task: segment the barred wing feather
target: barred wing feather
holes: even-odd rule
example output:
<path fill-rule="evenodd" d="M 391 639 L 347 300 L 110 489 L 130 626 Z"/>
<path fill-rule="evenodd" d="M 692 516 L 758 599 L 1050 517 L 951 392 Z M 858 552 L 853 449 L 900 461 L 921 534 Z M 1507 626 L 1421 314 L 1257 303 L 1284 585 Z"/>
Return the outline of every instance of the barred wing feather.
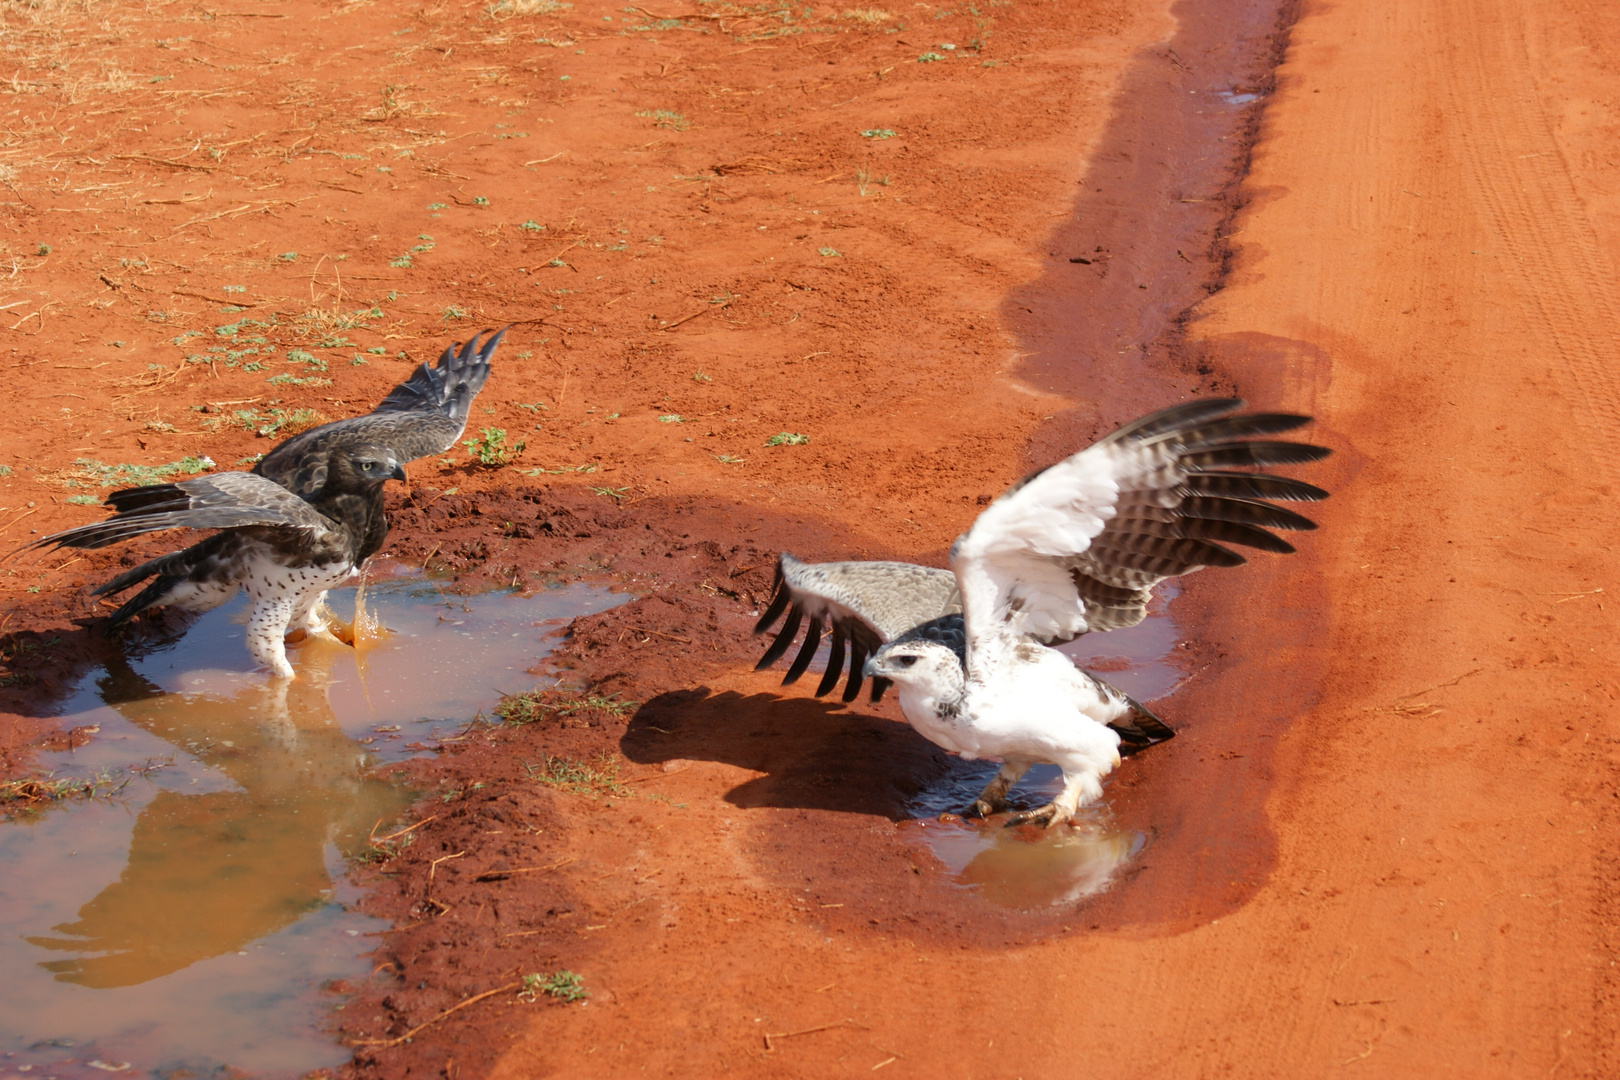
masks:
<path fill-rule="evenodd" d="M 1258 438 L 1301 427 L 1309 417 L 1268 413 L 1233 415 L 1244 402 L 1223 399 L 1185 403 L 1142 418 L 1090 447 L 1022 481 L 992 503 L 952 548 L 952 565 L 962 586 L 970 652 L 986 633 L 1051 642 L 1071 639 L 1083 633 L 1135 625 L 1144 617 L 1150 588 L 1161 580 L 1211 566 L 1239 566 L 1245 559 L 1224 544 L 1234 544 L 1286 554 L 1294 548 L 1268 530 L 1314 529 L 1310 519 L 1260 500 L 1313 501 L 1327 492 L 1292 479 L 1240 468 L 1313 461 L 1330 453 L 1323 447 Z"/>
<path fill-rule="evenodd" d="M 764 633 L 782 619 L 782 626 L 755 670 L 764 670 L 783 656 L 796 639 L 801 625 L 808 624 L 803 642 L 783 680 L 783 686 L 795 682 L 807 669 L 827 629 L 832 632 L 827 670 L 816 691 L 818 698 L 833 690 L 842 674 L 848 654 L 849 674 L 842 700 L 851 702 L 861 690 L 865 660 L 884 643 L 927 621 L 961 611 L 955 576 L 949 571 L 896 562 L 848 562 L 807 564 L 784 552 L 778 559 L 774 597 L 756 624 L 755 633 Z M 878 701 L 887 685 L 887 680 L 874 679 L 871 700 Z"/>
<path fill-rule="evenodd" d="M 225 529 L 246 526 L 279 526 L 305 530 L 325 536 L 335 530 L 335 523 L 309 503 L 268 478 L 245 472 L 222 472 L 172 484 L 153 485 L 113 492 L 105 502 L 116 511 L 110 518 L 43 537 L 24 548 L 100 548 L 141 534 L 174 528 Z"/>
<path fill-rule="evenodd" d="M 299 495 L 314 495 L 325 483 L 332 454 L 363 443 L 386 448 L 402 463 L 452 449 L 464 431 L 472 402 L 488 377 L 491 356 L 505 332 L 505 327 L 481 342 L 477 334 L 458 350 L 456 344 L 446 348 L 435 367 L 423 362 L 405 382 L 394 388 L 372 413 L 327 423 L 294 436 L 274 448 L 253 469 Z"/>

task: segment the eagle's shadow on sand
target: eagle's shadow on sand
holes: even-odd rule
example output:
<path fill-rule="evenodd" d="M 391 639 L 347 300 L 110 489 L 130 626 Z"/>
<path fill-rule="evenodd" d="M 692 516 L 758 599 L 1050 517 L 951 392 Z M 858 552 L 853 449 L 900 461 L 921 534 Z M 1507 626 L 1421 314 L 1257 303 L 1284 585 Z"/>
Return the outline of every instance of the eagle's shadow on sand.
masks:
<path fill-rule="evenodd" d="M 907 807 L 926 787 L 968 764 L 952 758 L 903 723 L 859 711 L 861 705 L 764 693 L 749 695 L 701 688 L 663 693 L 639 707 L 621 741 L 621 752 L 629 761 L 653 766 L 676 760 L 718 761 L 767 774 L 740 784 L 725 795 L 726 801 L 740 808 L 772 807 L 825 810 L 884 817 L 896 822 L 915 816 Z"/>
<path fill-rule="evenodd" d="M 147 613 L 108 636 L 107 619 L 100 614 L 73 618 L 71 628 L 62 628 L 21 639 L 38 642 L 32 649 L 18 651 L 11 664 L 24 676 L 7 687 L 0 705 L 22 716 L 49 717 L 60 715 L 64 703 L 81 687 L 86 676 L 95 673 L 99 684 L 108 680 L 120 686 L 129 683 L 130 690 L 114 690 L 114 694 L 148 695 L 130 680 L 133 662 L 178 645 L 201 616 L 190 612 L 172 612 L 166 609 Z"/>

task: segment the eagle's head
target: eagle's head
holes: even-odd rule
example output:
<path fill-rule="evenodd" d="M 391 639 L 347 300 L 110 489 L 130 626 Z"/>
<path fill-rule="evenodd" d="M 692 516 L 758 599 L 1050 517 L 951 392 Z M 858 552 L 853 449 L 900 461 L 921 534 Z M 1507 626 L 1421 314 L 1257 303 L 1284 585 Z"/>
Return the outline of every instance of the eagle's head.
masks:
<path fill-rule="evenodd" d="M 961 695 L 965 686 L 965 675 L 962 662 L 956 650 L 944 642 L 908 634 L 884 645 L 865 663 L 864 671 L 867 676 L 891 680 L 903 690 L 909 689 L 937 700 L 955 699 Z"/>
<path fill-rule="evenodd" d="M 342 478 L 347 481 L 346 486 L 368 487 L 380 484 L 390 479 L 405 481 L 406 475 L 401 464 L 393 453 L 385 448 L 372 445 L 363 445 L 338 456 L 341 471 L 349 475 Z"/>

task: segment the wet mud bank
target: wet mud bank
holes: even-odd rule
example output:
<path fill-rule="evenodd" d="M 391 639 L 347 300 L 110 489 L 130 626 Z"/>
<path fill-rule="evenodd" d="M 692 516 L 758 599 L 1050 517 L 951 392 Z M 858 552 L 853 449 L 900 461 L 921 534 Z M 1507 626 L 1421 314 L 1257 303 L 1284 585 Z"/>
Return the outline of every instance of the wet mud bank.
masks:
<path fill-rule="evenodd" d="M 1243 186 L 1298 8 L 1297 3 L 1179 3 L 1177 35 L 1135 65 L 1075 206 L 1074 219 L 1053 238 L 1051 270 L 1008 303 L 1025 311 L 1023 377 L 1088 404 L 1056 416 L 1030 439 L 1031 465 L 1076 449 L 1131 416 L 1189 394 L 1233 394 L 1258 407 L 1313 413 L 1302 387 L 1326 386 L 1331 362 L 1316 349 L 1256 335 L 1215 342 L 1188 340 L 1202 303 L 1228 284 L 1239 214 L 1258 193 Z M 1318 562 L 1309 533 L 1297 538 L 1298 553 L 1283 558 L 1257 553 L 1239 570 L 1199 573 L 1182 581 L 1174 608 L 1183 637 L 1176 652 L 1187 676 L 1164 708 L 1179 737 L 1131 761 L 1110 790 L 1109 804 L 1122 828 L 1139 830 L 1152 841 L 1107 891 L 1088 901 L 1070 928 L 1145 934 L 1176 933 L 1235 910 L 1255 895 L 1275 861 L 1275 837 L 1264 808 L 1272 786 L 1272 758 L 1278 742 L 1318 694 L 1318 651 L 1328 624 Z M 1344 441 L 1317 424 L 1308 437 L 1341 453 L 1312 472 L 1312 481 L 1336 491 L 1353 471 Z"/>
<path fill-rule="evenodd" d="M 1076 403 L 1052 418 L 1031 437 L 1026 459 L 1032 469 L 1058 459 L 1122 422 L 1185 394 L 1240 393 L 1264 405 L 1264 385 L 1237 386 L 1238 373 L 1187 344 L 1185 326 L 1203 300 L 1223 287 L 1230 263 L 1235 218 L 1253 194 L 1241 188 L 1298 6 L 1295 0 L 1189 0 L 1173 6 L 1175 35 L 1144 50 L 1120 86 L 1109 125 L 1091 151 L 1070 212 L 1049 238 L 1045 273 L 1007 298 L 1004 309 L 1020 340 L 1019 378 Z M 1264 367 L 1243 373 L 1252 381 Z"/>

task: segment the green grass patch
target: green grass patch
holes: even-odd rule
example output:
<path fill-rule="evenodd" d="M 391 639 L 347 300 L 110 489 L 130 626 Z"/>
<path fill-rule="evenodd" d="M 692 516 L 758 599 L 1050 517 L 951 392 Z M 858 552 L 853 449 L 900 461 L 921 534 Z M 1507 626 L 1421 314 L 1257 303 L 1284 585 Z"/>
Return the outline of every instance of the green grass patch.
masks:
<path fill-rule="evenodd" d="M 263 438 L 294 434 L 325 422 L 325 416 L 314 409 L 302 408 L 288 410 L 273 406 L 261 412 L 254 409 L 233 410 L 228 422 L 237 425 Z"/>
<path fill-rule="evenodd" d="M 561 757 L 546 756 L 541 764 L 526 764 L 525 768 L 531 778 L 538 783 L 570 793 L 590 798 L 609 796 L 628 796 L 629 790 L 618 778 L 619 760 L 612 755 L 602 754 L 591 762 Z"/>
<path fill-rule="evenodd" d="M 511 726 L 522 726 L 550 717 L 564 717 L 586 711 L 605 712 L 617 718 L 622 718 L 638 706 L 640 702 L 620 700 L 616 695 L 589 694 L 573 697 L 557 697 L 545 692 L 536 692 L 508 695 L 495 707 L 494 714 Z"/>
<path fill-rule="evenodd" d="M 479 463 L 487 467 L 499 467 L 507 464 L 525 449 L 526 443 L 520 440 L 514 443 L 508 443 L 506 430 L 497 428 L 482 428 L 480 437 L 466 440 L 463 444 L 471 455 L 475 457 Z"/>
<path fill-rule="evenodd" d="M 52 775 L 0 781 L 0 812 L 24 812 L 37 809 L 72 798 L 92 798 L 98 795 L 109 796 L 122 791 L 129 781 L 128 776 L 119 781 L 110 773 L 102 771 L 89 778 L 59 778 Z"/>
<path fill-rule="evenodd" d="M 283 372 L 267 378 L 267 382 L 274 385 L 313 386 L 317 387 L 332 385 L 333 380 L 317 376 L 301 377 Z"/>
<path fill-rule="evenodd" d="M 180 476 L 196 475 L 214 468 L 216 463 L 207 456 L 195 457 L 189 456 L 174 462 L 154 466 L 119 463 L 108 465 L 93 459 L 82 458 L 76 459 L 76 475 L 105 487 L 126 486 L 142 486 L 166 482 Z"/>
<path fill-rule="evenodd" d="M 655 127 L 664 128 L 677 131 L 689 130 L 690 122 L 683 114 L 667 110 L 641 110 L 634 115 L 639 117 L 652 119 Z"/>
<path fill-rule="evenodd" d="M 570 1003 L 586 999 L 589 995 L 584 985 L 583 977 L 564 969 L 545 975 L 535 973 L 522 976 L 522 984 L 517 996 L 524 1001 L 535 1001 L 541 993 Z"/>

